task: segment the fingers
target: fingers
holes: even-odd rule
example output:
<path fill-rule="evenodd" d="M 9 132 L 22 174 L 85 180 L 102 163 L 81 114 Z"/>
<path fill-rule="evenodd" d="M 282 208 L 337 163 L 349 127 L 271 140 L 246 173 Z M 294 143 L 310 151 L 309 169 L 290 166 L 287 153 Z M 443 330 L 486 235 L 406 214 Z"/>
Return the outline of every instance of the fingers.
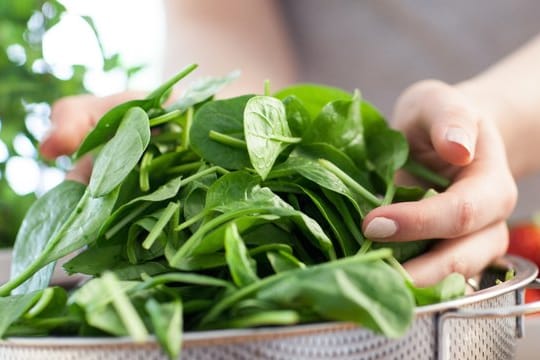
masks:
<path fill-rule="evenodd" d="M 515 206 L 518 192 L 507 162 L 504 145 L 494 124 L 483 116 L 454 88 L 440 82 L 428 81 L 415 85 L 406 91 L 398 102 L 395 113 L 395 126 L 405 134 L 410 144 L 411 154 L 416 160 L 441 173 L 451 177 L 453 183 L 443 193 L 415 202 L 396 203 L 374 209 L 364 218 L 363 229 L 365 236 L 376 241 L 404 241 L 424 239 L 442 239 L 428 252 L 407 262 L 405 266 L 419 286 L 431 285 L 439 281 L 452 272 L 459 272 L 468 277 L 479 272 L 497 257 L 505 253 L 508 242 L 508 237 L 505 221 Z"/>
<path fill-rule="evenodd" d="M 51 120 L 52 124 L 48 134 L 40 145 L 40 151 L 43 156 L 48 159 L 53 159 L 61 155 L 70 154 L 74 151 L 83 139 L 85 135 L 93 126 L 99 117 L 93 105 L 94 101 L 94 97 L 90 95 L 77 96 L 64 98 L 53 104 L 51 112 Z"/>
<path fill-rule="evenodd" d="M 72 170 L 69 171 L 66 175 L 66 179 L 76 181 L 84 184 L 88 184 L 92 172 L 93 158 L 89 155 L 85 155 L 76 163 Z"/>
<path fill-rule="evenodd" d="M 142 98 L 144 93 L 134 92 L 126 92 L 106 97 L 100 98 L 90 95 L 83 95 L 68 97 L 62 99 L 53 104 L 51 112 L 51 128 L 47 136 L 42 142 L 40 146 L 40 151 L 43 156 L 48 159 L 53 159 L 61 155 L 65 155 L 73 153 L 81 143 L 85 136 L 108 110 L 118 104 L 131 99 Z"/>
<path fill-rule="evenodd" d="M 471 106 L 445 84 L 428 82 L 412 88 L 403 98 L 397 108 L 396 113 L 399 117 L 397 127 L 403 129 L 409 138 L 413 155 L 422 157 L 421 161 L 448 174 L 452 173 L 453 183 L 444 193 L 416 202 L 397 203 L 375 209 L 366 216 L 363 225 L 364 234 L 370 239 L 382 241 L 403 241 L 434 238 L 455 238 L 481 229 L 490 224 L 506 219 L 514 208 L 517 197 L 517 189 L 507 164 L 504 146 L 494 124 L 471 111 L 466 109 Z M 455 135 L 456 139 L 452 140 L 452 132 L 458 127 L 465 135 L 466 141 L 461 141 L 459 134 Z M 468 163 L 458 166 L 448 164 L 454 151 L 454 164 L 468 158 Z M 474 145 L 455 145 L 456 140 Z M 445 95 L 449 99 L 445 106 Z M 463 106 L 459 109 L 460 100 Z"/>
<path fill-rule="evenodd" d="M 483 228 L 492 223 L 506 219 L 514 208 L 517 197 L 517 191 L 516 186 L 505 161 L 504 150 L 498 138 L 494 135 L 495 129 L 484 122 L 479 125 L 481 136 L 478 142 L 478 152 L 474 161 L 458 173 L 453 184 L 443 193 L 415 202 L 409 202 L 397 203 L 377 208 L 370 212 L 364 220 L 363 226 L 364 234 L 369 238 L 380 241 L 403 241 L 434 238 L 454 238 Z"/>
<path fill-rule="evenodd" d="M 508 230 L 505 222 L 499 222 L 473 234 L 465 237 L 441 240 L 428 252 L 405 263 L 404 266 L 413 279 L 416 286 L 427 286 L 435 284 L 451 273 L 456 272 L 463 274 L 467 278 L 476 275 L 497 258 L 505 254 L 508 244 Z"/>
<path fill-rule="evenodd" d="M 442 160 L 454 165 L 465 165 L 470 163 L 474 157 L 478 130 L 477 126 L 479 115 L 474 108 L 462 94 L 454 88 L 446 84 L 435 81 L 423 81 L 409 88 L 398 101 L 394 115 L 394 122 L 396 127 L 404 132 L 412 147 L 413 152 L 422 153 L 433 148 Z"/>

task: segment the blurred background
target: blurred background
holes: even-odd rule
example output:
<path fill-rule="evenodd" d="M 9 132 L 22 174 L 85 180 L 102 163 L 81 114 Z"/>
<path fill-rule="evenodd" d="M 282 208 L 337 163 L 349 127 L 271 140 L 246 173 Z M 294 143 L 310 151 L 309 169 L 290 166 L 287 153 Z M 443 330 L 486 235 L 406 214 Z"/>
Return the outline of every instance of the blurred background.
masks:
<path fill-rule="evenodd" d="M 74 0 L 1 0 L 0 5 L 0 247 L 11 247 L 23 216 L 35 198 L 60 182 L 71 164 L 69 157 L 62 157 L 53 163 L 42 161 L 36 147 L 50 126 L 49 116 L 51 103 L 60 97 L 85 93 L 107 95 L 129 88 L 145 90 L 150 89 L 162 81 L 161 67 L 164 39 L 164 16 L 161 0 L 117 0 L 113 1 L 101 0 L 84 1 Z"/>

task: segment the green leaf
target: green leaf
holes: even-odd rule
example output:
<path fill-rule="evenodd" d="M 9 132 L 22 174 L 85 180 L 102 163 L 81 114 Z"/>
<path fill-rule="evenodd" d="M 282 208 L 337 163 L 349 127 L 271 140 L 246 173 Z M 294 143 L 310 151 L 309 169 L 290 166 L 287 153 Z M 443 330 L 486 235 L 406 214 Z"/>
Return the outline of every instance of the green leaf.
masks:
<path fill-rule="evenodd" d="M 227 207 L 231 204 L 241 202 L 250 197 L 253 188 L 258 185 L 259 179 L 246 171 L 236 171 L 221 177 L 214 182 L 207 190 L 205 203 L 207 209 L 219 209 L 223 212 L 224 207 Z"/>
<path fill-rule="evenodd" d="M 47 263 L 58 259 L 93 242 L 96 238 L 100 228 L 111 212 L 114 206 L 118 193 L 118 189 L 101 198 L 91 198 L 86 191 L 76 208 L 57 235 L 51 240 L 43 252 L 46 256 L 44 262 Z"/>
<path fill-rule="evenodd" d="M 98 122 L 93 130 L 88 133 L 74 156 L 77 159 L 102 144 L 108 141 L 116 132 L 126 112 L 133 107 L 139 107 L 145 111 L 147 111 L 160 106 L 163 100 L 164 96 L 176 83 L 195 69 L 197 65 L 188 65 L 176 75 L 148 95 L 146 99 L 133 100 L 118 105 L 107 112 Z"/>
<path fill-rule="evenodd" d="M 13 323 L 19 319 L 37 302 L 41 295 L 42 291 L 35 291 L 24 294 L 8 296 L 9 297 L 0 297 L 0 338 L 3 338 L 6 331 Z"/>
<path fill-rule="evenodd" d="M 68 301 L 69 304 L 74 305 L 80 308 L 85 319 L 88 324 L 96 328 L 117 336 L 125 336 L 129 334 L 124 323 L 112 303 L 114 294 L 109 292 L 102 278 L 96 278 L 89 281 L 72 293 Z M 119 281 L 121 282 L 115 282 L 117 287 L 117 291 L 122 293 L 135 287 L 138 283 L 134 282 Z"/>
<path fill-rule="evenodd" d="M 158 202 L 170 199 L 176 196 L 180 190 L 182 177 L 177 177 L 170 180 L 156 189 L 156 190 L 148 194 L 143 195 L 130 200 L 119 207 L 107 218 L 101 229 L 100 237 L 105 234 L 108 239 L 118 232 L 127 223 L 135 219 L 129 216 L 130 209 L 136 213 L 135 217 L 139 215 L 147 208 L 143 205 L 139 206 L 137 210 L 135 205 L 141 202 Z"/>
<path fill-rule="evenodd" d="M 65 289 L 58 286 L 44 288 L 38 301 L 25 313 L 24 318 L 26 319 L 54 317 L 63 315 L 66 311 L 67 293 Z"/>
<path fill-rule="evenodd" d="M 464 276 L 458 273 L 451 273 L 442 280 L 433 286 L 420 288 L 415 286 L 409 282 L 407 283 L 415 298 L 417 306 L 420 306 L 432 304 L 455 299 L 461 297 L 465 294 L 466 286 L 466 282 Z"/>
<path fill-rule="evenodd" d="M 221 90 L 227 85 L 237 79 L 240 75 L 240 71 L 234 71 L 222 77 L 207 77 L 198 79 L 189 86 L 184 94 L 177 100 L 167 108 L 167 112 L 175 110 L 179 110 L 182 112 L 193 106 L 203 102 L 213 96 Z"/>
<path fill-rule="evenodd" d="M 75 209 L 85 189 L 84 185 L 71 181 L 64 181 L 36 200 L 26 215 L 20 229 L 14 246 L 11 270 L 11 279 L 15 278 L 19 275 L 33 262 L 38 259 L 46 247 L 50 239 L 54 237 Z M 54 263 L 51 264 L 38 271 L 35 275 L 14 290 L 12 294 L 22 294 L 45 288 L 48 286 L 54 267 Z"/>
<path fill-rule="evenodd" d="M 300 138 L 293 138 L 286 119 L 285 108 L 282 102 L 275 98 L 267 96 L 253 96 L 247 103 L 244 112 L 244 134 L 251 163 L 253 167 L 263 180 L 265 179 L 282 150 L 290 143 L 300 142 Z"/>
<path fill-rule="evenodd" d="M 103 283 L 103 288 L 111 297 L 113 306 L 129 334 L 135 342 L 144 342 L 148 337 L 148 332 L 143 322 L 129 298 L 119 285 L 121 284 L 113 273 L 104 273 L 101 279 Z"/>
<path fill-rule="evenodd" d="M 127 111 L 121 123 L 115 136 L 109 141 L 105 145 L 95 161 L 89 183 L 89 190 L 93 197 L 98 197 L 103 196 L 109 193 L 119 185 L 128 175 L 138 162 L 149 143 L 150 139 L 150 129 L 148 116 L 142 108 L 134 107 Z"/>
<path fill-rule="evenodd" d="M 150 317 L 155 333 L 160 344 L 171 360 L 179 357 L 182 343 L 182 329 L 183 325 L 182 312 L 182 304 L 180 300 L 176 300 L 172 302 L 159 304 L 155 299 L 150 299 L 146 302 L 145 307 Z"/>
<path fill-rule="evenodd" d="M 349 100 L 353 97 L 351 94 L 342 90 L 342 89 L 314 84 L 296 84 L 282 89 L 274 94 L 274 96 L 282 100 L 290 96 L 295 96 L 307 111 L 311 118 L 315 118 L 320 112 L 323 107 L 330 102 L 338 100 Z"/>
<path fill-rule="evenodd" d="M 387 184 L 392 184 L 395 172 L 403 166 L 407 160 L 409 148 L 406 139 L 400 132 L 381 125 L 376 130 L 371 128 L 369 132 L 366 131 L 366 147 L 369 159 L 374 166 L 376 171 Z"/>
<path fill-rule="evenodd" d="M 225 257 L 230 272 L 235 284 L 239 287 L 242 287 L 258 281 L 259 279 L 254 268 L 254 260 L 250 258 L 246 247 L 242 239 L 235 223 L 231 221 L 225 231 L 225 237 L 224 241 L 225 251 Z"/>
<path fill-rule="evenodd" d="M 286 112 L 287 122 L 293 135 L 301 137 L 305 131 L 309 129 L 312 120 L 308 112 L 305 108 L 300 100 L 294 95 L 289 95 L 282 100 L 285 107 Z"/>
<path fill-rule="evenodd" d="M 361 101 L 358 94 L 351 100 L 339 100 L 326 104 L 318 115 L 314 120 L 309 129 L 304 133 L 303 140 L 303 144 L 322 143 L 327 143 L 342 151 L 350 157 L 361 168 L 365 168 L 366 151 L 365 147 L 363 125 L 361 115 Z"/>
<path fill-rule="evenodd" d="M 266 254 L 269 261 L 272 267 L 276 273 L 278 273 L 300 268 L 304 268 L 307 266 L 295 257 L 288 252 L 280 251 L 270 251 L 266 253 Z"/>
<path fill-rule="evenodd" d="M 118 191 L 116 190 L 101 198 L 92 198 L 86 190 L 74 210 L 62 224 L 58 231 L 48 241 L 40 254 L 34 259 L 19 273 L 8 282 L 0 287 L 0 296 L 5 296 L 12 290 L 34 275 L 35 273 L 48 264 L 94 241 L 102 224 L 109 215 L 116 201 Z M 52 223 L 57 224 L 57 219 L 49 219 Z"/>
<path fill-rule="evenodd" d="M 257 295 L 258 299 L 276 302 L 288 308 L 307 308 L 312 310 L 324 319 L 348 321 L 353 321 L 391 337 L 399 337 L 405 333 L 413 318 L 414 302 L 400 275 L 382 261 L 375 261 L 366 263 L 348 264 L 329 269 L 319 266 L 307 268 L 300 271 L 288 271 L 286 277 L 268 287 L 261 289 Z"/>
<path fill-rule="evenodd" d="M 193 150 L 195 152 L 206 161 L 221 167 L 234 170 L 249 167 L 250 163 L 249 157 L 245 149 L 233 147 L 225 143 L 218 142 L 210 138 L 210 132 L 212 131 L 229 136 L 242 141 L 244 140 L 243 121 L 245 107 L 248 101 L 254 95 L 247 95 L 225 100 L 218 100 L 206 103 L 195 113 L 190 131 L 190 143 Z"/>
<path fill-rule="evenodd" d="M 308 267 L 304 269 L 292 270 L 267 277 L 258 282 L 225 296 L 209 310 L 198 326 L 202 329 L 221 319 L 227 319 L 230 315 L 227 311 L 237 305 L 240 301 L 251 298 L 274 303 L 284 308 L 303 311 L 311 311 L 326 320 L 354 321 L 366 327 L 390 337 L 400 337 L 406 332 L 414 317 L 414 300 L 400 274 L 382 260 L 391 256 L 391 251 L 379 250 L 362 255 L 358 255 Z"/>

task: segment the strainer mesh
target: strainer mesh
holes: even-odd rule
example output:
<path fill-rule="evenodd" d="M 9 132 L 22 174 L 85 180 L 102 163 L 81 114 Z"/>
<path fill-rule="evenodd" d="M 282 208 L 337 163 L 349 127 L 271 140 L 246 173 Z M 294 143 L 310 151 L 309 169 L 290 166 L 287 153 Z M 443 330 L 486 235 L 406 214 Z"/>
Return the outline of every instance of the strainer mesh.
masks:
<path fill-rule="evenodd" d="M 321 359 L 348 360 L 366 360 L 437 359 L 437 316 L 433 314 L 418 315 L 406 337 L 398 339 L 389 339 L 361 328 L 341 329 L 329 326 L 326 330 L 306 335 L 272 338 L 248 342 L 237 342 L 226 344 L 200 344 L 186 347 L 182 352 L 182 360 L 252 360 L 257 359 L 280 360 L 317 360 Z M 497 319 L 445 319 L 444 335 L 450 344 L 449 359 L 511 359 L 514 353 L 516 336 L 516 318 L 501 318 Z M 6 360 L 52 360 L 167 360 L 157 344 L 153 343 L 140 345 L 114 344 L 80 346 L 55 346 L 51 344 L 42 346 L 20 345 L 5 343 L 0 347 L 0 358 Z M 464 308 L 488 308 L 515 305 L 516 301 L 515 291 L 468 306 Z"/>

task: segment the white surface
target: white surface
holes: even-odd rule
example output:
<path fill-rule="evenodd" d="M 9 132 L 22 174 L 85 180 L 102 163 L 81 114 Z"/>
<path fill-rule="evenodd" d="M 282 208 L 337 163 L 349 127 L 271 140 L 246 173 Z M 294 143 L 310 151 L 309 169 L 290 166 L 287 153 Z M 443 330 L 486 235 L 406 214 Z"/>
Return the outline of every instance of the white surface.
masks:
<path fill-rule="evenodd" d="M 514 360 L 535 360 L 540 359 L 540 314 L 535 316 L 527 316 L 525 319 L 525 331 L 523 339 L 518 339 L 516 355 Z"/>

